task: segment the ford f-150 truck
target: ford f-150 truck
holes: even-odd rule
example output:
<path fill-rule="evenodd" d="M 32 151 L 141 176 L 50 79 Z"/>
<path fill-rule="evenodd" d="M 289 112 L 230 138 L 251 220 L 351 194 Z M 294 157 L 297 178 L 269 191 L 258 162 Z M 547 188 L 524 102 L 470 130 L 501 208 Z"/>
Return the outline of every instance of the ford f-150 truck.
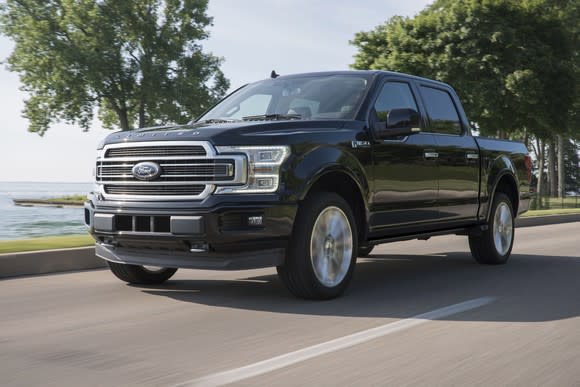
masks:
<path fill-rule="evenodd" d="M 531 161 L 524 143 L 474 137 L 456 92 L 447 84 L 404 74 L 379 71 L 344 71 L 279 76 L 242 86 L 188 125 L 159 127 L 112 133 L 98 147 L 95 186 L 85 205 L 85 220 L 96 241 L 96 254 L 107 261 L 113 274 L 127 283 L 156 284 L 166 281 L 180 268 L 235 270 L 276 266 L 280 279 L 295 296 L 325 300 L 342 294 L 352 278 L 357 257 L 367 256 L 377 244 L 449 234 L 466 235 L 475 261 L 485 264 L 504 264 L 509 258 L 514 241 L 514 218 L 528 209 L 530 200 Z"/>

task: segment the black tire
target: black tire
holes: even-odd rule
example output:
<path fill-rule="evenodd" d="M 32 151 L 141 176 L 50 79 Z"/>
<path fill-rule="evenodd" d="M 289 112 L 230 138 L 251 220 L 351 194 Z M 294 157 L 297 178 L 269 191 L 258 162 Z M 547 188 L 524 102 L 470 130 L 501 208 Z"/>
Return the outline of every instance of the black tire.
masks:
<path fill-rule="evenodd" d="M 321 300 L 335 298 L 343 293 L 352 279 L 356 260 L 356 254 L 358 245 L 356 224 L 354 215 L 350 207 L 342 197 L 334 193 L 322 192 L 311 194 L 301 206 L 295 221 L 295 225 L 289 246 L 287 250 L 285 264 L 276 268 L 280 278 L 292 294 L 300 298 Z M 350 235 L 350 241 L 347 236 L 336 245 L 344 247 L 335 247 L 335 240 L 329 232 L 323 244 L 321 239 L 313 239 L 314 226 L 323 211 L 331 212 L 341 219 L 344 233 L 339 235 Z M 311 250 L 316 244 L 317 240 L 326 252 L 326 268 L 335 267 L 341 273 L 335 276 L 336 284 L 331 286 L 326 285 L 315 272 L 313 260 L 311 256 Z M 330 250 L 334 252 L 332 256 L 342 256 L 340 261 L 331 259 Z M 345 219 L 345 215 L 348 222 L 348 228 Z M 319 263 L 324 258 L 319 258 Z M 351 249 L 349 254 L 349 244 Z"/>
<path fill-rule="evenodd" d="M 368 257 L 371 253 L 373 250 L 375 246 L 368 246 L 364 247 L 359 247 L 358 250 L 358 257 Z"/>
<path fill-rule="evenodd" d="M 505 264 L 509 258 L 513 246 L 514 238 L 514 217 L 512 204 L 508 196 L 498 191 L 495 195 L 487 225 L 487 230 L 469 236 L 469 244 L 472 255 L 478 263 L 494 265 Z M 511 234 L 509 241 L 505 238 L 500 237 L 493 229 L 497 226 L 500 233 L 507 228 L 501 220 L 498 221 L 498 211 L 507 211 L 509 218 L 510 229 L 504 233 L 507 236 Z M 500 239 L 496 243 L 496 236 Z"/>
<path fill-rule="evenodd" d="M 133 284 L 143 284 L 147 285 L 160 284 L 166 281 L 174 275 L 177 270 L 176 268 L 162 268 L 159 270 L 152 271 L 142 266 L 126 264 L 123 264 L 107 261 L 109 268 L 114 275 L 121 280 Z"/>

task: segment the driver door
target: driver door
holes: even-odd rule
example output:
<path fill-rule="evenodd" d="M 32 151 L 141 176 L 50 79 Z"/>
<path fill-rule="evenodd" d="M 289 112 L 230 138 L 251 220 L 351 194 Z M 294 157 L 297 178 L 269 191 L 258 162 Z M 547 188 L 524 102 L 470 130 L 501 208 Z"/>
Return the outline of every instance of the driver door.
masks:
<path fill-rule="evenodd" d="M 409 136 L 375 140 L 372 144 L 374 185 L 371 215 L 371 232 L 377 235 L 402 233 L 415 227 L 436 221 L 439 215 L 437 204 L 438 187 L 437 160 L 429 155 L 435 153 L 433 148 L 435 143 L 434 135 L 427 133 L 420 133 Z M 385 81 L 379 94 L 374 103 L 374 110 L 379 121 L 385 121 L 388 113 L 393 109 L 413 109 L 421 113 L 420 107 L 413 93 L 411 84 L 403 80 L 394 79 Z"/>

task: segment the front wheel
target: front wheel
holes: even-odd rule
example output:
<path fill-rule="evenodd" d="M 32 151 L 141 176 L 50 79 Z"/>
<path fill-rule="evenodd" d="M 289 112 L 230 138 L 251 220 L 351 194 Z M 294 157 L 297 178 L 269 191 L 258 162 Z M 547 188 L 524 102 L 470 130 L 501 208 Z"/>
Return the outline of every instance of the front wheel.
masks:
<path fill-rule="evenodd" d="M 287 253 L 284 266 L 277 267 L 278 273 L 282 281 L 293 294 L 299 297 L 309 299 L 329 299 L 337 297 L 344 292 L 353 276 L 357 250 L 357 232 L 355 219 L 351 208 L 342 197 L 334 193 L 323 192 L 314 194 L 305 201 L 298 214 L 295 227 Z"/>
<path fill-rule="evenodd" d="M 368 257 L 371 253 L 373 250 L 375 246 L 368 246 L 364 247 L 359 247 L 358 252 L 358 257 Z"/>
<path fill-rule="evenodd" d="M 109 267 L 111 271 L 115 276 L 123 281 L 133 284 L 145 284 L 147 285 L 160 284 L 166 281 L 174 275 L 177 269 L 173 268 L 158 268 L 154 267 L 123 264 L 107 261 Z"/>
<path fill-rule="evenodd" d="M 514 239 L 514 217 L 512 204 L 508 196 L 498 191 L 495 196 L 492 206 L 491 214 L 487 225 L 487 229 L 479 234 L 469 236 L 469 244 L 472 255 L 477 262 L 484 264 L 503 264 L 507 262 L 512 250 Z"/>

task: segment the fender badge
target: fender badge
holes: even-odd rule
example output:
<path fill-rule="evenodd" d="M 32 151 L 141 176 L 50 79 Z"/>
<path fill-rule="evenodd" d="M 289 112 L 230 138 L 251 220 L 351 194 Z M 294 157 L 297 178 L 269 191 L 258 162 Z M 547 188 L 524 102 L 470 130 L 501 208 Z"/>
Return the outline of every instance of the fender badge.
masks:
<path fill-rule="evenodd" d="M 370 142 L 368 141 L 357 141 L 353 140 L 351 143 L 352 148 L 363 148 L 370 147 Z"/>

